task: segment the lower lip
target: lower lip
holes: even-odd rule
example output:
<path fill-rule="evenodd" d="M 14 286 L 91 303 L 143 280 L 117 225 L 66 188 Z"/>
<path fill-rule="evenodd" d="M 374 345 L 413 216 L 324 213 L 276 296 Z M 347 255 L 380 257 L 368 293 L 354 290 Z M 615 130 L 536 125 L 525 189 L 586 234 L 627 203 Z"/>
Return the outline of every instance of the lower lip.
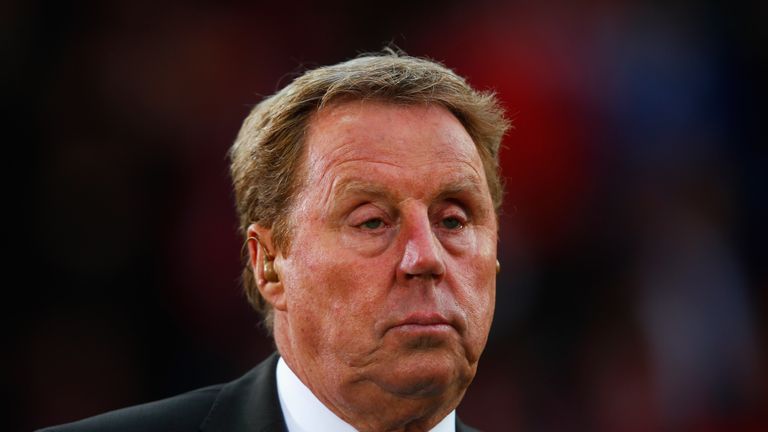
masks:
<path fill-rule="evenodd" d="M 419 324 L 404 324 L 392 328 L 392 330 L 400 332 L 411 333 L 445 333 L 453 331 L 453 327 L 448 324 L 429 324 L 425 325 Z"/>

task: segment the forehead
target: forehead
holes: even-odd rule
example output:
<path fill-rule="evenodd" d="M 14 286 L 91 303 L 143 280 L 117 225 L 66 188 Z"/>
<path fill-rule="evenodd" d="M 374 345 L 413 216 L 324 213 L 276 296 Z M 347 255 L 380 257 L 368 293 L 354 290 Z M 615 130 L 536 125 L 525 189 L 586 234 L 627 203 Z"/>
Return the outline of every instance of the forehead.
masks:
<path fill-rule="evenodd" d="M 388 103 L 368 101 L 355 101 L 332 105 L 321 110 L 310 121 L 306 144 L 306 184 L 309 189 L 316 185 L 343 179 L 371 178 L 396 180 L 417 179 L 422 182 L 433 179 L 454 177 L 463 179 L 474 178 L 484 186 L 486 182 L 479 155 L 474 142 L 458 119 L 441 105 L 399 105 Z"/>

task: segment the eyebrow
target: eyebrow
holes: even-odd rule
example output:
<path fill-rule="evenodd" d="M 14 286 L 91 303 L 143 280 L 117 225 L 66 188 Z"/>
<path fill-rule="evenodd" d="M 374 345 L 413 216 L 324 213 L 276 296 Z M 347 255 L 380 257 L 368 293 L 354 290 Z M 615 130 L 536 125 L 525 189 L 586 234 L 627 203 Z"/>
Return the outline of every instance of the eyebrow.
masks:
<path fill-rule="evenodd" d="M 441 199 L 467 192 L 478 194 L 482 194 L 482 187 L 481 189 L 480 179 L 475 176 L 469 175 L 463 175 L 441 186 L 441 192 L 434 198 Z"/>
<path fill-rule="evenodd" d="M 346 180 L 342 179 L 332 187 L 331 196 L 337 198 L 352 195 L 362 195 L 387 199 L 394 199 L 393 194 L 386 188 L 381 185 L 367 181 L 351 179 L 352 180 Z"/>
<path fill-rule="evenodd" d="M 364 195 L 394 200 L 396 198 L 389 189 L 378 184 L 368 181 L 353 179 L 346 180 L 342 179 L 332 189 L 332 196 L 339 197 L 350 195 Z M 441 185 L 439 193 L 429 198 L 432 200 L 437 200 L 467 192 L 481 194 L 482 190 L 479 179 L 475 176 L 469 175 L 463 175 Z"/>

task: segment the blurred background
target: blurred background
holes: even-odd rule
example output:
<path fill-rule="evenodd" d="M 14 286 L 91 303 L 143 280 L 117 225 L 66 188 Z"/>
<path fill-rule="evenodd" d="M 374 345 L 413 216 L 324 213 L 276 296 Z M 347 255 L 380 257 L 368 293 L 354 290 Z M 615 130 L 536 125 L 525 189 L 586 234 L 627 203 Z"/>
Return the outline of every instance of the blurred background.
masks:
<path fill-rule="evenodd" d="M 11 318 L 10 350 L 3 368 L 8 430 L 29 430 L 234 379 L 274 350 L 239 289 L 240 246 L 225 154 L 250 108 L 307 68 L 341 61 L 393 42 L 410 54 L 440 59 L 480 89 L 496 89 L 514 122 L 501 155 L 507 187 L 499 251 L 502 264 L 494 328 L 476 378 L 458 412 L 466 422 L 487 431 L 768 431 L 768 236 L 765 84 L 767 7 L 759 2 L 587 2 L 393 1 L 192 2 L 131 0 L 92 2 L 9 1 L 2 4 L 3 78 L 6 127 L 6 194 L 6 312 Z"/>

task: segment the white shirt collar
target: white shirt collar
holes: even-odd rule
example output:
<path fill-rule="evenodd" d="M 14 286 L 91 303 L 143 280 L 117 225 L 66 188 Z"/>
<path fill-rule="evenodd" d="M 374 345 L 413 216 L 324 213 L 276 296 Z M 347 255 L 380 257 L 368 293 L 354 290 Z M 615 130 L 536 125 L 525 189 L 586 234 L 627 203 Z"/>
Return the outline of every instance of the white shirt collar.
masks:
<path fill-rule="evenodd" d="M 286 423 L 289 432 L 357 432 L 354 428 L 337 416 L 321 402 L 300 380 L 281 357 L 278 362 L 276 372 L 279 401 Z M 455 432 L 455 411 L 451 411 L 448 415 L 429 432 Z"/>

